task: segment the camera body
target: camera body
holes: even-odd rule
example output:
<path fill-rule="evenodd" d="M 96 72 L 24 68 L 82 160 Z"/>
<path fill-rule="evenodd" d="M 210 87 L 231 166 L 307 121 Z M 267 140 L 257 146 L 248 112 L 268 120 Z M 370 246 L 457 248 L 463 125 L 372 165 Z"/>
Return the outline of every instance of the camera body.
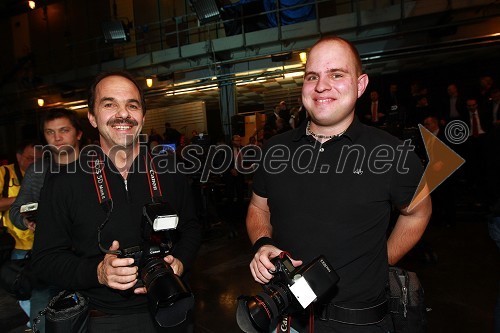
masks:
<path fill-rule="evenodd" d="M 324 256 L 319 256 L 306 265 L 294 267 L 289 257 L 283 252 L 278 256 L 271 260 L 275 267 L 273 274 L 273 278 L 266 284 L 262 286 L 264 292 L 253 296 L 240 296 L 238 300 L 237 319 L 238 325 L 244 332 L 253 333 L 269 331 L 270 326 L 275 324 L 281 315 L 286 314 L 292 314 L 300 311 L 306 308 L 310 304 L 326 294 L 338 281 L 339 277 Z"/>
<path fill-rule="evenodd" d="M 178 216 L 168 203 L 164 202 L 156 202 L 144 205 L 143 210 L 143 217 L 141 226 L 141 230 L 143 242 L 139 245 L 127 248 L 121 250 L 121 257 L 134 259 L 134 265 L 138 266 L 140 276 L 142 276 L 142 268 L 146 267 L 148 262 L 154 259 L 162 259 L 171 252 L 173 245 L 173 239 L 172 235 L 176 228 L 178 223 Z"/>
<path fill-rule="evenodd" d="M 32 202 L 25 204 L 20 207 L 20 212 L 23 217 L 32 222 L 35 222 L 37 213 L 38 206 L 38 202 Z"/>
<path fill-rule="evenodd" d="M 143 217 L 141 226 L 143 242 L 139 245 L 121 250 L 120 258 L 134 258 L 134 265 L 138 266 L 139 279 L 137 284 L 134 288 L 145 286 L 147 290 L 147 294 L 150 311 L 159 325 L 163 327 L 170 327 L 178 325 L 186 319 L 187 313 L 194 306 L 194 296 L 186 284 L 173 271 L 169 264 L 165 262 L 164 257 L 171 253 L 174 246 L 172 233 L 176 229 L 178 222 L 178 217 L 175 211 L 166 201 L 147 204 L 143 207 Z"/>

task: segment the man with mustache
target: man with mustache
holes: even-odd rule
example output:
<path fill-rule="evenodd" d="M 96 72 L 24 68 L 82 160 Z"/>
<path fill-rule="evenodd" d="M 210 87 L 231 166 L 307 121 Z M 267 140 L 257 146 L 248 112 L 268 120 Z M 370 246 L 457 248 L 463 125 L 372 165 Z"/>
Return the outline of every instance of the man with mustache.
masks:
<path fill-rule="evenodd" d="M 179 173 L 166 173 L 166 166 L 173 162 L 165 156 L 152 158 L 146 145 L 140 145 L 139 137 L 145 118 L 146 108 L 143 91 L 134 79 L 127 72 L 111 72 L 97 76 L 89 92 L 89 107 L 88 118 L 92 126 L 98 129 L 100 138 L 100 147 L 89 147 L 82 150 L 76 172 L 55 175 L 43 190 L 39 211 L 33 261 L 35 270 L 41 278 L 63 289 L 78 291 L 88 298 L 90 307 L 88 332 L 188 332 L 192 330 L 189 320 L 183 320 L 188 316 L 189 306 L 183 307 L 183 312 L 174 319 L 162 318 L 162 322 L 151 314 L 148 308 L 149 301 L 146 287 L 137 284 L 148 270 L 141 270 L 142 259 L 123 256 L 127 249 L 136 254 L 139 247 L 146 258 L 154 246 L 144 246 L 147 240 L 161 249 L 168 244 L 155 242 L 156 238 L 164 235 L 163 231 L 144 234 L 142 230 L 150 230 L 143 214 L 143 208 L 170 206 L 168 223 L 178 221 L 172 246 L 165 255 L 159 249 L 155 268 L 173 272 L 166 275 L 173 281 L 186 274 L 193 262 L 201 241 L 201 231 L 197 221 L 189 185 L 185 176 Z M 160 307 L 168 307 L 173 304 L 160 304 Z M 168 278 L 162 275 L 159 280 Z"/>
<path fill-rule="evenodd" d="M 263 152 L 264 157 L 254 177 L 252 198 L 249 206 L 246 223 L 255 254 L 250 264 L 251 273 L 258 283 L 268 283 L 273 277 L 274 266 L 270 260 L 284 251 L 290 253 L 294 266 L 308 263 L 323 254 L 340 277 L 339 282 L 314 305 L 314 323 L 310 323 L 309 311 L 292 319 L 292 327 L 302 332 L 343 332 L 369 333 L 390 331 L 386 298 L 386 289 L 388 278 L 388 264 L 394 265 L 415 245 L 424 232 L 431 213 L 430 201 L 428 197 L 412 209 L 408 208 L 424 170 L 416 154 L 404 150 L 403 143 L 382 130 L 362 124 L 355 116 L 355 103 L 368 86 L 368 76 L 363 73 L 358 51 L 351 43 L 338 37 L 325 37 L 312 47 L 307 60 L 302 91 L 302 99 L 310 117 L 302 126 L 272 138 Z M 386 234 L 393 205 L 400 209 L 400 215 L 387 241 Z M 285 156 L 296 157 L 305 147 L 313 154 L 298 161 L 285 162 Z M 290 318 L 286 318 L 278 324 L 278 332 L 282 325 L 290 324 Z M 278 156 L 279 160 L 272 161 L 273 156 Z"/>
<path fill-rule="evenodd" d="M 79 118 L 75 111 L 58 108 L 47 111 L 42 117 L 41 122 L 41 131 L 46 142 L 44 154 L 45 158 L 37 160 L 27 169 L 18 195 L 10 209 L 10 215 L 12 221 L 16 227 L 22 230 L 28 230 L 35 231 L 36 225 L 36 215 L 31 216 L 19 213 L 21 206 L 30 203 L 38 203 L 40 200 L 40 193 L 47 175 L 53 173 L 57 173 L 61 170 L 74 169 L 74 162 L 78 157 L 80 149 L 80 140 L 83 133 Z M 34 287 L 30 301 L 30 320 L 32 325 L 39 312 L 45 308 L 52 297 L 53 297 L 58 289 L 41 284 Z M 45 333 L 45 322 L 43 316 L 37 326 L 40 333 Z"/>

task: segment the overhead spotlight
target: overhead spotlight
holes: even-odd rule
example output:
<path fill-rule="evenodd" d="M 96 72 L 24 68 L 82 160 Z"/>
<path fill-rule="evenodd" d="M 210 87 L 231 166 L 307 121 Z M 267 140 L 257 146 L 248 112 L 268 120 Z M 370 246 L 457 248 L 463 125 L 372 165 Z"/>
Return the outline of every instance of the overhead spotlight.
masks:
<path fill-rule="evenodd" d="M 43 107 L 45 102 L 44 103 L 44 99 L 43 98 L 39 98 L 37 101 L 38 105 L 41 107 Z"/>
<path fill-rule="evenodd" d="M 102 29 L 106 43 L 110 43 L 125 42 L 129 41 L 130 36 L 129 29 L 120 21 L 107 21 L 102 23 Z"/>
<path fill-rule="evenodd" d="M 215 0 L 189 0 L 190 4 L 197 16 L 200 24 L 204 24 L 212 21 L 216 21 L 220 19 L 220 12 L 217 4 Z"/>
<path fill-rule="evenodd" d="M 35 1 L 30 1 L 32 0 L 28 1 L 28 6 L 29 4 L 30 9 L 33 9 L 31 10 L 35 9 L 36 5 Z"/>
<path fill-rule="evenodd" d="M 301 63 L 305 64 L 307 61 L 307 53 L 305 52 L 300 52 L 299 55 Z"/>
<path fill-rule="evenodd" d="M 153 80 L 152 78 L 148 78 L 147 77 L 146 82 L 147 87 L 151 88 L 153 85 Z"/>

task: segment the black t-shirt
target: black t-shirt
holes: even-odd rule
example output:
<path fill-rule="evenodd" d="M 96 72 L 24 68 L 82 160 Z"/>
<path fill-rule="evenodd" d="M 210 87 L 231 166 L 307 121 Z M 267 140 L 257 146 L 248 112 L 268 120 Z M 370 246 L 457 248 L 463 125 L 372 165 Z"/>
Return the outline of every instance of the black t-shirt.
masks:
<path fill-rule="evenodd" d="M 305 265 L 319 255 L 325 255 L 339 275 L 338 289 L 334 293 L 332 302 L 357 307 L 372 305 L 383 297 L 388 274 L 386 234 L 393 204 L 400 207 L 410 203 L 422 175 L 422 164 L 414 152 L 409 152 L 398 139 L 383 131 L 360 123 L 356 118 L 343 136 L 329 140 L 322 145 L 305 134 L 306 123 L 292 131 L 273 137 L 264 150 L 263 158 L 253 180 L 253 191 L 258 195 L 266 198 L 270 209 L 273 238 L 282 250 L 290 252 L 293 258 L 303 260 Z"/>
<path fill-rule="evenodd" d="M 121 314 L 143 312 L 147 312 L 147 295 L 126 294 L 99 284 L 97 277 L 97 266 L 104 256 L 103 252 L 99 249 L 97 231 L 106 218 L 105 210 L 100 206 L 89 157 L 82 150 L 76 172 L 63 172 L 51 176 L 44 185 L 41 195 L 33 259 L 34 268 L 40 278 L 49 283 L 64 289 L 77 290 L 90 297 L 91 306 L 106 313 Z M 140 246 L 144 243 L 141 230 L 143 206 L 152 201 L 149 186 L 148 175 L 145 171 L 145 153 L 147 149 L 145 145 L 131 167 L 126 182 L 111 162 L 106 159 L 104 169 L 113 203 L 113 208 L 109 220 L 102 229 L 101 243 L 105 250 L 109 248 L 113 240 L 119 240 L 121 249 Z M 172 254 L 182 262 L 186 271 L 191 267 L 201 242 L 201 231 L 195 213 L 190 187 L 185 176 L 179 173 L 165 172 L 167 168 L 171 170 L 173 160 L 163 155 L 154 157 L 163 200 L 168 201 L 177 212 L 179 219 L 177 230 L 179 237 L 174 246 Z"/>

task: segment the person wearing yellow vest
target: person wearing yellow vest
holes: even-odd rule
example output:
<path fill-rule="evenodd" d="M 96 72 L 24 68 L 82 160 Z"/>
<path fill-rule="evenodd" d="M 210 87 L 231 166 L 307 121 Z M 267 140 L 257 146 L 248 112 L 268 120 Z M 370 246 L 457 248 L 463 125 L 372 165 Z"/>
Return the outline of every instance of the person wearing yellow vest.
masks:
<path fill-rule="evenodd" d="M 34 234 L 32 230 L 23 230 L 19 229 L 12 224 L 9 215 L 9 209 L 18 194 L 24 174 L 29 165 L 33 163 L 35 159 L 41 157 L 41 152 L 36 147 L 33 142 L 22 142 L 16 151 L 16 162 L 11 164 L 0 167 L 0 188 L 2 192 L 0 196 L 0 210 L 3 224 L 15 240 L 15 245 L 11 255 L 11 259 L 20 259 L 25 257 L 27 253 L 33 247 Z M 29 316 L 30 310 L 30 303 L 28 299 L 27 301 L 18 301 L 24 312 Z"/>

